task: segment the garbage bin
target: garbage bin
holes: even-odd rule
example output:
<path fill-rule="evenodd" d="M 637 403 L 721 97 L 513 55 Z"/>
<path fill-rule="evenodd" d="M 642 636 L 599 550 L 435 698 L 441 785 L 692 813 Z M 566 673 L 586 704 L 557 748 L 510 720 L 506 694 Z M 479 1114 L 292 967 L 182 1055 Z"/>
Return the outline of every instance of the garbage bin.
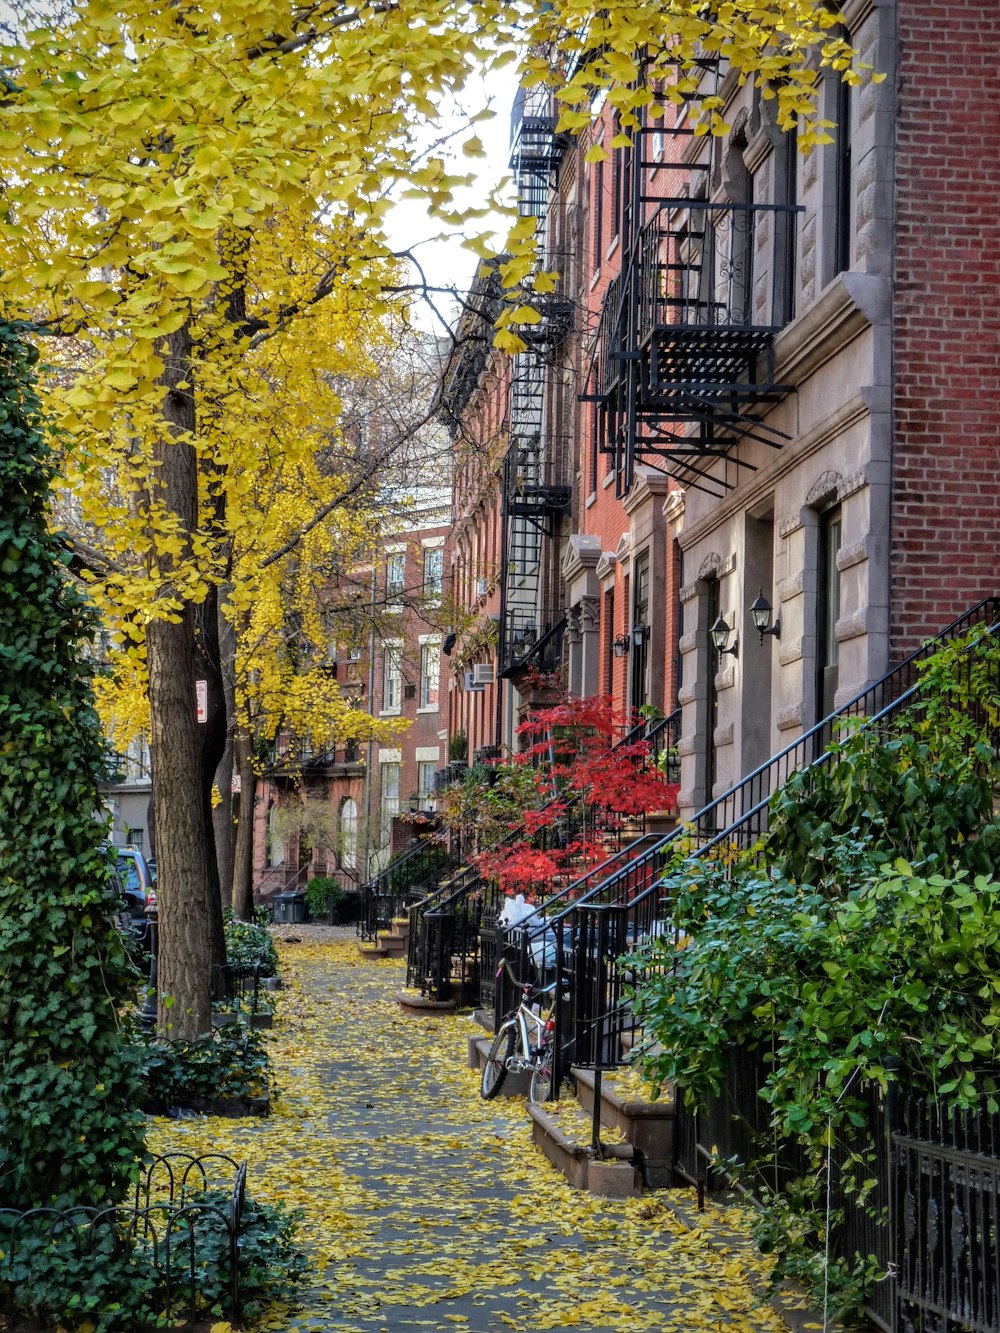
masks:
<path fill-rule="evenodd" d="M 305 922 L 307 914 L 305 893 L 284 892 L 273 895 L 272 919 L 274 923 L 297 924 Z"/>

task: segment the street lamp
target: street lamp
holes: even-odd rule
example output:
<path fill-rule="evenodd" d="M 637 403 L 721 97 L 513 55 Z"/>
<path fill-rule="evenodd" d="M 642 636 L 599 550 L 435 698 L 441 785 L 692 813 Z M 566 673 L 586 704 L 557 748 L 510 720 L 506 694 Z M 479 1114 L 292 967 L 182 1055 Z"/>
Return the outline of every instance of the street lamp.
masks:
<path fill-rule="evenodd" d="M 730 636 L 735 632 L 720 614 L 709 630 L 710 637 L 720 657 L 726 654 L 731 654 L 738 658 L 738 635 L 729 646 Z"/>
<path fill-rule="evenodd" d="M 781 630 L 781 622 L 780 613 L 773 626 L 770 625 L 772 610 L 771 606 L 760 589 L 758 596 L 749 608 L 749 612 L 754 626 L 758 630 L 760 645 L 765 635 L 771 635 L 780 640 Z"/>

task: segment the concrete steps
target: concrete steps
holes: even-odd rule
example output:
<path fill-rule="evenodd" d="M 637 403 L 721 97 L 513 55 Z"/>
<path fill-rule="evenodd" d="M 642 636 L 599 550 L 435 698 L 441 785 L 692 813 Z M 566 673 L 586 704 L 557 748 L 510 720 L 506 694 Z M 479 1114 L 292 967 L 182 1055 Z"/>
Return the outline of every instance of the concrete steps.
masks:
<path fill-rule="evenodd" d="M 403 958 L 406 954 L 409 935 L 409 917 L 394 918 L 388 930 L 378 932 L 375 942 L 359 942 L 358 948 L 362 957 L 374 959 L 390 958 Z"/>

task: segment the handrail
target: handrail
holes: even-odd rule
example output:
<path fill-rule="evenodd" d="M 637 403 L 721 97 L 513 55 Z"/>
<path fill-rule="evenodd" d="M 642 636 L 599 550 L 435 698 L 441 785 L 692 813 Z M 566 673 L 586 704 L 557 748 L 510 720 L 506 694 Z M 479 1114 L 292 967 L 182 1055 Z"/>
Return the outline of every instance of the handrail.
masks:
<path fill-rule="evenodd" d="M 764 831 L 765 815 L 776 785 L 743 809 L 738 817 L 720 829 L 700 816 L 678 828 L 553 916 L 545 915 L 544 904 L 533 914 L 535 925 L 528 916 L 510 934 L 509 941 L 523 956 L 545 946 L 545 938 L 554 943 L 559 968 L 565 968 L 567 953 L 581 920 L 577 913 L 601 902 L 628 916 L 632 932 L 623 927 L 622 951 L 627 953 L 641 933 L 656 932 L 662 925 L 660 898 L 663 872 L 671 853 L 687 839 L 696 842 L 685 858 L 692 862 L 724 843 L 738 841 L 745 847 Z M 984 625 L 984 637 L 1000 636 L 1000 598 L 986 598 L 873 684 L 800 738 L 800 742 L 820 734 L 838 719 L 857 716 L 861 730 L 876 726 L 905 711 L 920 692 L 920 681 L 908 685 L 874 712 L 864 714 L 858 707 L 901 680 L 903 673 L 936 650 L 952 636 L 975 623 Z M 566 1009 L 556 1013 L 558 1059 L 567 1048 L 567 1030 L 595 1020 L 580 1015 L 579 998 L 571 992 Z M 624 1022 L 617 1010 L 609 1009 L 605 999 L 599 1008 L 609 1028 Z M 825 748 L 803 771 L 829 763 L 832 752 Z M 748 776 L 741 785 L 750 787 L 750 780 L 773 766 L 769 763 Z M 725 797 L 706 805 L 703 816 L 719 808 Z M 974 621 L 974 615 L 988 609 L 995 619 Z M 785 756 L 800 747 L 797 742 L 780 753 Z"/>
<path fill-rule="evenodd" d="M 735 820 L 728 821 L 721 829 L 710 824 L 708 818 L 742 792 L 755 786 L 764 775 L 781 768 L 781 762 L 798 750 L 807 750 L 839 721 L 862 714 L 859 707 L 881 690 L 883 691 L 919 661 L 929 656 L 959 631 L 976 623 L 973 619 L 977 612 L 989 607 L 1000 616 L 1000 597 L 989 597 L 982 600 L 890 670 L 885 675 L 816 724 L 724 793 L 707 804 L 690 820 L 680 825 L 644 851 L 639 859 L 652 860 L 672 842 L 685 838 L 696 838 L 708 828 L 712 829 L 711 846 L 730 837 L 738 826 L 764 810 L 777 785 L 772 786 Z M 892 698 L 888 707 L 910 697 L 916 686 L 912 686 Z M 564 913 L 537 926 L 537 933 L 559 921 Z M 822 762 L 827 754 L 825 745 L 812 762 Z M 867 719 L 871 721 L 883 715 L 884 708 Z M 519 924 L 522 928 L 531 917 L 525 917 Z M 543 903 L 532 915 L 536 915 L 545 908 Z M 996 633 L 996 627 L 990 627 L 989 633 Z M 536 928 L 532 928 L 531 939 L 535 936 Z M 798 770 L 797 764 L 787 772 Z"/>
<path fill-rule="evenodd" d="M 666 729 L 668 724 L 679 723 L 680 710 L 678 709 L 666 717 L 656 720 L 649 732 L 634 740 L 635 732 L 646 725 L 641 722 L 612 747 L 612 752 L 629 744 L 637 744 L 643 741 L 657 739 Z M 588 880 L 605 866 L 618 860 L 630 849 L 626 847 L 620 849 L 601 865 L 595 867 L 559 892 L 558 896 L 564 895 Z M 459 900 L 468 889 L 470 884 L 463 884 L 454 889 L 450 896 L 435 904 L 431 910 L 445 910 Z M 560 796 L 552 798 L 539 808 L 539 814 L 559 802 L 567 803 L 567 808 L 574 808 L 583 793 L 572 793 L 571 798 Z M 496 851 L 508 842 L 518 842 L 526 836 L 523 826 L 519 827 L 485 850 Z M 474 866 L 470 866 L 471 881 L 482 877 L 481 872 Z"/>

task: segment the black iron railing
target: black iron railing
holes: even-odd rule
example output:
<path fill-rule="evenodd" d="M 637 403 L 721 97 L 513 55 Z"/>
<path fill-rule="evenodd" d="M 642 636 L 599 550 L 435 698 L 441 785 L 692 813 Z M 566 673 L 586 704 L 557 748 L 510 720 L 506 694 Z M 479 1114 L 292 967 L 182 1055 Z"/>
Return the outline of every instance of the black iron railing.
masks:
<path fill-rule="evenodd" d="M 380 932 L 389 930 L 393 919 L 404 914 L 413 899 L 424 897 L 454 865 L 453 859 L 446 844 L 432 833 L 397 857 L 383 870 L 361 887 L 360 906 L 357 933 L 360 939 L 366 941 L 376 940 Z"/>
<path fill-rule="evenodd" d="M 693 818 L 577 894 L 572 902 L 547 902 L 503 941 L 503 954 L 517 971 L 548 958 L 564 980 L 555 1012 L 558 1075 L 565 1072 L 577 1049 L 616 1051 L 618 1063 L 623 1059 L 621 1038 L 634 1032 L 637 1022 L 624 990 L 637 979 L 618 968 L 600 974 L 608 980 L 603 988 L 590 985 L 577 960 L 578 945 L 584 931 L 582 912 L 593 905 L 614 909 L 610 938 L 622 944 L 621 958 L 643 941 L 666 931 L 667 904 L 662 901 L 661 881 L 674 866 L 702 855 L 750 848 L 766 831 L 769 799 L 792 772 L 825 761 L 827 747 L 845 721 L 862 718 L 868 727 L 897 717 L 914 699 L 918 665 L 949 640 L 980 624 L 992 635 L 1000 631 L 1000 597 L 983 600 L 877 681 L 701 810 Z"/>
<path fill-rule="evenodd" d="M 456 985 L 461 985 L 465 999 L 498 1009 L 504 1001 L 494 994 L 496 923 L 504 897 L 499 885 L 472 865 L 462 869 L 431 898 L 411 910 L 407 984 L 436 1000 L 451 999 Z M 643 834 L 642 819 L 624 822 L 615 812 L 598 807 L 587 808 L 581 798 L 559 797 L 555 799 L 566 807 L 557 823 L 540 829 L 530 841 L 538 851 L 565 846 L 584 835 L 599 836 L 609 850 L 618 843 L 611 857 L 580 875 L 568 874 L 564 883 L 552 888 L 546 903 L 561 902 L 578 895 L 637 852 Z M 678 709 L 668 717 L 636 725 L 613 748 L 643 745 L 641 761 L 659 767 L 672 777 L 681 715 Z M 497 851 L 526 841 L 524 827 L 518 826 L 487 850 Z"/>
<path fill-rule="evenodd" d="M 0 1307 L 12 1327 L 19 1315 L 44 1316 L 55 1264 L 79 1284 L 79 1313 L 86 1314 L 86 1299 L 96 1287 L 86 1277 L 92 1266 L 95 1279 L 106 1282 L 109 1266 L 116 1266 L 127 1289 L 121 1294 L 138 1299 L 139 1291 L 147 1293 L 147 1309 L 135 1313 L 144 1326 L 164 1316 L 177 1321 L 202 1319 L 209 1310 L 220 1309 L 232 1320 L 241 1317 L 240 1245 L 246 1185 L 246 1165 L 220 1153 L 196 1157 L 180 1152 L 152 1158 L 144 1167 L 131 1202 L 117 1206 L 0 1210 Z M 75 1295 L 67 1288 L 60 1297 Z"/>

